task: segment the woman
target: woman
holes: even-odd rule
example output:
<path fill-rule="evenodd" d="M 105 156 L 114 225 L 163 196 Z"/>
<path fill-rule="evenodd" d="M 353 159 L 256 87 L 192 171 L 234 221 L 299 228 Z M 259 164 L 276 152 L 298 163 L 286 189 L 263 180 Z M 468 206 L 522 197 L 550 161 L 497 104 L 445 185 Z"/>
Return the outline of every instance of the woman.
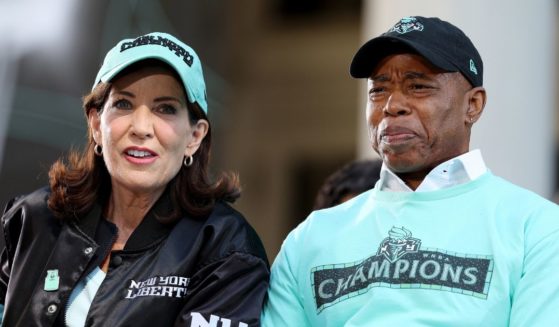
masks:
<path fill-rule="evenodd" d="M 171 35 L 159 32 L 121 41 L 108 53 L 95 81 L 92 93 L 83 99 L 89 130 L 88 143 L 83 153 L 70 155 L 67 164 L 59 159 L 49 171 L 50 187 L 13 200 L 8 205 L 2 218 L 6 245 L 1 257 L 0 294 L 3 306 L 3 326 L 257 326 L 269 275 L 268 262 L 259 238 L 242 216 L 227 204 L 239 196 L 239 182 L 234 176 L 224 175 L 215 183 L 209 182 L 208 169 L 211 137 L 202 67 L 198 57 L 192 49 Z"/>

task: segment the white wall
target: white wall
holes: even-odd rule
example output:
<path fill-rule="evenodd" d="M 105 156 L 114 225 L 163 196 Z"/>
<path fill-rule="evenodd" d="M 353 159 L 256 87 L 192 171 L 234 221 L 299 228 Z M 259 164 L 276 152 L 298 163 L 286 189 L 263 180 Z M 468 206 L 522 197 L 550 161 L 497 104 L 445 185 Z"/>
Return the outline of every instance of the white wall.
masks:
<path fill-rule="evenodd" d="M 488 94 L 488 101 L 483 116 L 473 128 L 471 148 L 480 148 L 487 164 L 494 173 L 550 199 L 553 192 L 553 175 L 554 116 L 556 112 L 557 71 L 556 32 L 557 2 L 553 0 L 512 1 L 508 0 L 481 0 L 459 1 L 437 0 L 364 0 L 363 42 L 386 31 L 403 16 L 437 16 L 458 26 L 470 37 L 480 53 L 484 64 L 484 85 Z M 359 137 L 359 152 L 362 157 L 374 156 L 366 135 L 365 121 L 361 115 Z M 365 105 L 365 81 L 359 93 L 360 104 Z M 363 108 L 357 108 L 361 112 L 365 113 Z"/>

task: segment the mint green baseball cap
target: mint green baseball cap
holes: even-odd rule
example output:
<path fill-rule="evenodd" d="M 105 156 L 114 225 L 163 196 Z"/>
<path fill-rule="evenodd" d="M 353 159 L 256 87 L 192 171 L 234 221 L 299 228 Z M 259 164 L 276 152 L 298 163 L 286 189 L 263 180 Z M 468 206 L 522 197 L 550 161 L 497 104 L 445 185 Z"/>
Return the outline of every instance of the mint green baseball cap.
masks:
<path fill-rule="evenodd" d="M 176 70 L 182 81 L 187 94 L 188 100 L 192 103 L 197 103 L 207 115 L 208 111 L 206 89 L 203 75 L 202 66 L 199 58 L 195 51 L 190 47 L 170 34 L 158 32 L 154 32 L 131 39 L 126 39 L 122 40 L 108 52 L 96 77 L 93 89 L 99 82 L 108 82 L 124 69 L 134 63 L 147 59 L 157 59 L 166 63 Z"/>

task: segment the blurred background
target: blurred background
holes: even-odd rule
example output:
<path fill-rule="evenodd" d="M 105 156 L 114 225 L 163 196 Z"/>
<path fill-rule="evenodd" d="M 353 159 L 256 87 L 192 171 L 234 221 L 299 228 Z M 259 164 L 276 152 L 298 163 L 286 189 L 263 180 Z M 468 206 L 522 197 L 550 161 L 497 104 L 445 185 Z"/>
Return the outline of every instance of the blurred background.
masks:
<path fill-rule="evenodd" d="M 49 0 L 0 0 L 0 191 L 0 203 L 47 184 L 47 172 L 52 162 L 72 148 L 80 148 L 85 141 L 86 127 L 80 99 L 89 91 L 104 55 L 118 40 L 154 31 L 170 32 L 196 49 L 204 64 L 209 100 L 210 119 L 214 129 L 213 170 L 232 170 L 240 173 L 244 194 L 235 205 L 250 221 L 262 238 L 271 261 L 275 257 L 286 234 L 310 213 L 317 190 L 328 175 L 352 159 L 375 157 L 365 133 L 365 81 L 349 78 L 348 67 L 353 55 L 359 46 L 371 37 L 388 30 L 400 17 L 411 15 L 438 16 L 461 27 L 478 47 L 485 64 L 485 84 L 489 98 L 484 114 L 473 130 L 472 148 L 481 148 L 487 164 L 493 172 L 554 201 L 559 201 L 559 97 L 558 32 L 559 0 L 512 1 L 504 0 L 487 1 L 405 0 L 215 0 L 211 1 L 159 0 Z"/>

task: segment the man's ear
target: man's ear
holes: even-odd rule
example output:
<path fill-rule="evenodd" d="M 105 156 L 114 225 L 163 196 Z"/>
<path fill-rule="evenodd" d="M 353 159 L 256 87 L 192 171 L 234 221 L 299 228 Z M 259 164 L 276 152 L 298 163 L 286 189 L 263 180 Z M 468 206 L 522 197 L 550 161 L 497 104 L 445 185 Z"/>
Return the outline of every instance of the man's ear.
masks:
<path fill-rule="evenodd" d="M 484 109 L 486 102 L 487 97 L 486 92 L 484 88 L 480 86 L 481 87 L 475 87 L 468 91 L 467 95 L 468 99 L 468 107 L 466 113 L 466 124 L 472 124 L 476 122 L 480 117 Z"/>
<path fill-rule="evenodd" d="M 192 126 L 191 135 L 192 139 L 190 141 L 187 145 L 185 151 L 185 156 L 192 156 L 199 148 L 203 140 L 207 134 L 209 130 L 209 125 L 208 121 L 203 119 L 199 119 L 196 124 Z"/>

